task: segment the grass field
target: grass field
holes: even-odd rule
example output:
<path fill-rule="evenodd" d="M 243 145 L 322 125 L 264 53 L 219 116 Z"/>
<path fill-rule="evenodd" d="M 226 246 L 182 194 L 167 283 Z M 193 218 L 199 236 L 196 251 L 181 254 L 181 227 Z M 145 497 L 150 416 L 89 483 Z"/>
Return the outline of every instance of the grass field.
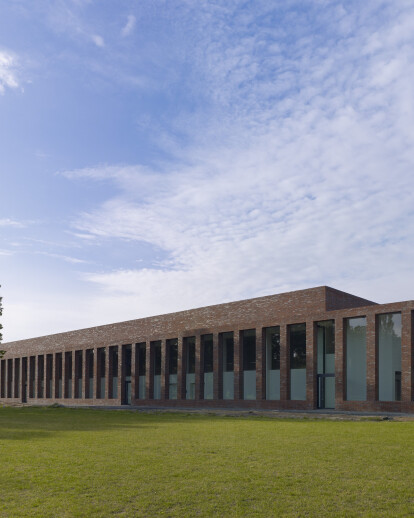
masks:
<path fill-rule="evenodd" d="M 336 516 L 414 516 L 414 422 L 295 420 L 249 417 L 220 417 L 216 416 L 52 408 L 4 408 L 0 409 L 0 517 L 115 516 Z"/>

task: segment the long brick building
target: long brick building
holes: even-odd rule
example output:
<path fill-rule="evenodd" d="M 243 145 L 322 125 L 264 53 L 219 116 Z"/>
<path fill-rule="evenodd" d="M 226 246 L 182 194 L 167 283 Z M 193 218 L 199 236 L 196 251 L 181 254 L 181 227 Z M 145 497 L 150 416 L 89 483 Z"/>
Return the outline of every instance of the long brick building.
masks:
<path fill-rule="evenodd" d="M 324 286 L 314 288 L 218 305 L 7 343 L 1 347 L 7 351 L 0 363 L 0 402 L 38 404 L 60 403 L 68 406 L 89 405 L 103 406 L 122 405 L 172 407 L 217 407 L 287 409 L 333 408 L 339 410 L 414 412 L 414 393 L 413 330 L 414 301 L 379 304 Z"/>

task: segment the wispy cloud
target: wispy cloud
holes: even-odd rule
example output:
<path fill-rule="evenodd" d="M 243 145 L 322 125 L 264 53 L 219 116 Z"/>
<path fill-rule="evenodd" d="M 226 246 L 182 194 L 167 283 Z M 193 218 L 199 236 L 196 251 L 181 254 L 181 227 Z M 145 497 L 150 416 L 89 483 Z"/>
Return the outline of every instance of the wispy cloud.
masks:
<path fill-rule="evenodd" d="M 23 228 L 27 226 L 27 222 L 24 222 L 15 220 L 8 218 L 0 218 L 0 227 L 8 227 Z"/>
<path fill-rule="evenodd" d="M 87 264 L 91 262 L 86 260 L 85 260 L 66 255 L 42 251 L 38 251 L 37 254 L 57 259 L 62 260 L 71 264 Z"/>
<path fill-rule="evenodd" d="M 129 36 L 133 31 L 135 27 L 136 23 L 136 18 L 133 14 L 129 14 L 127 18 L 127 21 L 125 25 L 122 29 L 120 34 L 124 37 Z"/>
<path fill-rule="evenodd" d="M 18 74 L 18 63 L 17 59 L 15 55 L 9 51 L 3 50 L 0 49 L 0 94 L 4 94 L 7 89 L 15 89 L 19 87 Z"/>
<path fill-rule="evenodd" d="M 102 48 L 106 45 L 105 44 L 103 37 L 99 35 L 93 34 L 95 35 L 91 35 L 91 38 L 95 45 L 101 48 Z"/>
<path fill-rule="evenodd" d="M 371 17 L 376 14 L 370 6 L 357 21 L 355 12 L 330 11 L 333 30 L 322 43 L 316 34 L 309 34 L 299 15 L 291 21 L 293 34 L 271 35 L 272 19 L 269 11 L 268 30 L 247 32 L 251 19 L 228 9 L 215 30 L 203 32 L 202 44 L 194 53 L 198 72 L 212 101 L 211 110 L 200 118 L 185 116 L 175 122 L 182 133 L 191 127 L 190 144 L 184 147 L 169 140 L 169 150 L 175 158 L 154 168 L 138 166 L 104 166 L 64 173 L 69 179 L 112 180 L 117 187 L 116 195 L 103 204 L 80 215 L 75 224 L 76 230 L 90 235 L 147 242 L 167 252 L 168 260 L 151 268 L 88 274 L 87 278 L 113 295 L 124 309 L 132 306 L 143 313 L 174 309 L 326 283 L 359 293 L 365 285 L 364 295 L 375 298 L 395 284 L 397 277 L 411 272 L 414 246 L 414 227 L 412 201 L 413 132 L 414 116 L 410 85 L 414 75 L 413 8 L 388 9 L 386 18 L 377 14 L 375 30 Z M 241 37 L 226 37 L 230 30 L 238 30 Z M 349 26 L 359 27 L 356 33 L 349 33 Z M 285 46 L 293 47 L 288 56 Z"/>

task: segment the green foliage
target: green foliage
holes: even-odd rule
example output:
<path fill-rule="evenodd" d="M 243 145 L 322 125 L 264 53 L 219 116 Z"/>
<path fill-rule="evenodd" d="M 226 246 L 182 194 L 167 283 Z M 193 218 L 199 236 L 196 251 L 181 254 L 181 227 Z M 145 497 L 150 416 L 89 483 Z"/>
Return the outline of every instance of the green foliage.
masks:
<path fill-rule="evenodd" d="M 414 462 L 414 422 L 305 420 L 208 416 L 204 415 L 54 408 L 4 408 L 0 409 L 0 516 L 25 518 L 68 516 L 166 516 L 170 517 L 207 516 L 241 517 L 246 516 L 410 516 L 413 508 L 412 477 Z"/>

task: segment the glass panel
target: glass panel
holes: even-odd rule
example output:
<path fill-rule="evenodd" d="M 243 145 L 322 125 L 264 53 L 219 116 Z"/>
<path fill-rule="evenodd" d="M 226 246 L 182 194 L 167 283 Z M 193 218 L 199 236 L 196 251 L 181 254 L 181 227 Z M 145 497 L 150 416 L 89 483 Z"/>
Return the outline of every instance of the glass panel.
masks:
<path fill-rule="evenodd" d="M 266 346 L 266 399 L 271 400 L 280 400 L 280 329 L 278 325 L 274 327 L 266 328 L 265 332 Z"/>
<path fill-rule="evenodd" d="M 186 358 L 186 399 L 192 400 L 195 399 L 195 337 L 189 337 L 184 339 L 185 352 Z"/>
<path fill-rule="evenodd" d="M 306 324 L 289 325 L 289 339 L 290 361 L 290 400 L 306 400 Z"/>
<path fill-rule="evenodd" d="M 335 373 L 335 329 L 333 320 L 317 322 L 316 326 L 317 332 L 317 373 L 321 375 Z M 329 377 L 320 376 L 318 383 L 318 394 L 319 398 L 318 405 L 319 408 L 335 408 L 335 376 Z"/>
<path fill-rule="evenodd" d="M 168 366 L 169 374 L 169 399 L 177 399 L 177 381 L 178 359 L 178 338 L 167 340 L 166 344 L 168 352 L 168 360 L 169 368 Z"/>
<path fill-rule="evenodd" d="M 138 372 L 138 399 L 145 399 L 146 389 L 145 391 L 146 385 L 146 343 L 145 342 L 137 344 L 137 350 Z"/>
<path fill-rule="evenodd" d="M 362 401 L 366 401 L 366 317 L 354 318 L 346 319 L 346 356 L 347 400 Z"/>
<path fill-rule="evenodd" d="M 203 398 L 207 400 L 213 399 L 213 338 L 212 333 L 207 335 L 202 335 L 201 340 L 203 355 L 203 369 L 204 389 L 204 393 Z"/>
<path fill-rule="evenodd" d="M 393 314 L 378 315 L 378 369 L 379 391 L 379 401 L 396 401 L 401 400 L 401 313 L 395 313 Z"/>
<path fill-rule="evenodd" d="M 220 334 L 220 341 L 221 339 L 223 358 L 222 356 L 223 374 L 223 399 L 228 400 L 234 399 L 234 337 L 233 332 L 228 332 Z"/>
<path fill-rule="evenodd" d="M 154 379 L 153 383 L 154 391 L 153 399 L 161 399 L 161 364 L 162 358 L 161 345 L 161 341 L 152 342 L 154 360 Z"/>
<path fill-rule="evenodd" d="M 246 330 L 242 331 L 242 343 L 243 365 L 243 398 L 247 400 L 252 400 L 256 399 L 256 333 L 255 328 L 251 330 Z"/>

